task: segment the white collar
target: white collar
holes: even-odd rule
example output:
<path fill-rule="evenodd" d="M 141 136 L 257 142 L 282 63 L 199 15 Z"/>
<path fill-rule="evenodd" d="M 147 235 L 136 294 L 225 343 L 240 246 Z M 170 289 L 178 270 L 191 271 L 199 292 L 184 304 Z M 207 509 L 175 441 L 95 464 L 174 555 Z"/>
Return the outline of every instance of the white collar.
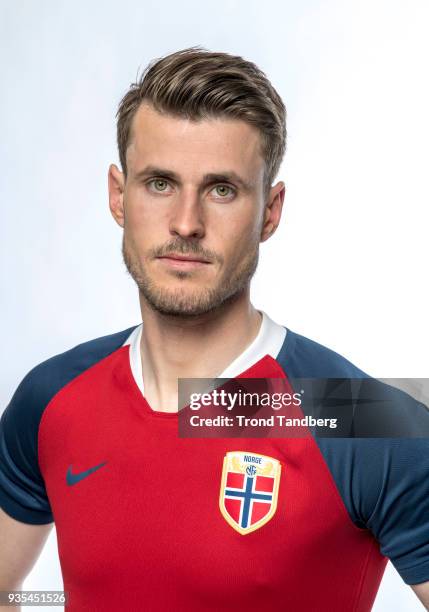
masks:
<path fill-rule="evenodd" d="M 266 355 L 276 358 L 285 340 L 287 331 L 285 327 L 280 325 L 275 322 L 263 311 L 259 310 L 262 315 L 262 320 L 258 334 L 249 346 L 220 373 L 216 378 L 234 378 L 249 368 L 256 363 Z M 132 331 L 132 332 L 123 345 L 130 345 L 129 355 L 131 370 L 135 380 L 143 395 L 144 395 L 144 386 L 142 370 L 141 354 L 140 350 L 143 322 Z"/>

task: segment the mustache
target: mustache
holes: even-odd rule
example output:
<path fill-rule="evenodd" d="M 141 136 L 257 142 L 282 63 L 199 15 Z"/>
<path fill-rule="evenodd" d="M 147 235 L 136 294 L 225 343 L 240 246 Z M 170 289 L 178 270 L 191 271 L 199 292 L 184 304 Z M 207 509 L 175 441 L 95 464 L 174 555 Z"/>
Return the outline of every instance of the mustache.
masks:
<path fill-rule="evenodd" d="M 212 261 L 217 261 L 222 262 L 222 258 L 212 251 L 202 248 L 197 242 L 191 241 L 176 240 L 163 246 L 150 249 L 149 254 L 152 258 L 163 257 L 171 253 L 178 253 L 184 255 L 190 254 Z"/>

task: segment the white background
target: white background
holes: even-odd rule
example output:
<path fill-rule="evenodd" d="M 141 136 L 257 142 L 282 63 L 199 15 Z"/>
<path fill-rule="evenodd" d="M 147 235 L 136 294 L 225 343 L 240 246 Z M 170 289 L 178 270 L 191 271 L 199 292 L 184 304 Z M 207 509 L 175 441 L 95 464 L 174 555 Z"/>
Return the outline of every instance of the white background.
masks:
<path fill-rule="evenodd" d="M 275 235 L 261 247 L 260 265 L 252 286 L 253 304 L 267 311 L 274 320 L 341 353 L 364 370 L 377 377 L 427 377 L 428 314 L 428 149 L 429 135 L 428 44 L 429 6 L 426 0 L 323 0 L 283 1 L 184 0 L 176 2 L 20 0 L 13 2 L 0 2 L 1 80 L 1 226 L 2 348 L 1 407 L 5 407 L 22 376 L 37 363 L 84 340 L 124 329 L 140 321 L 136 288 L 123 267 L 120 251 L 121 233 L 107 209 L 107 164 L 117 161 L 114 117 L 118 102 L 136 75 L 151 59 L 191 45 L 243 55 L 263 68 L 285 101 L 288 112 L 288 151 L 279 177 L 288 185 L 282 223 Z M 421 604 L 389 564 L 374 607 L 375 612 L 422 610 Z M 27 588 L 62 589 L 54 532 L 25 584 Z"/>

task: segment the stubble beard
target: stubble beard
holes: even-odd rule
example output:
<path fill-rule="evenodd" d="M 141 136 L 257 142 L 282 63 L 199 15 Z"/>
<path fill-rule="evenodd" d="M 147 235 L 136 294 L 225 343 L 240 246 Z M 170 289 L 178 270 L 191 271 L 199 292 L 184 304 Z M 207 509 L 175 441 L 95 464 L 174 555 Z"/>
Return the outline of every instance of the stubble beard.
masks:
<path fill-rule="evenodd" d="M 151 278 L 132 247 L 128 243 L 124 232 L 122 243 L 122 254 L 125 265 L 129 273 L 135 282 L 140 292 L 154 310 L 164 315 L 179 317 L 193 317 L 205 314 L 231 303 L 238 299 L 247 288 L 257 268 L 259 256 L 259 243 L 255 243 L 237 267 L 228 275 L 223 275 L 218 281 L 216 286 L 211 288 L 203 287 L 188 291 L 185 287 L 173 290 L 158 285 L 155 279 Z M 185 282 L 190 273 L 182 271 L 175 271 L 174 276 L 179 279 L 183 278 Z M 189 251 L 180 250 L 184 252 L 193 252 Z"/>

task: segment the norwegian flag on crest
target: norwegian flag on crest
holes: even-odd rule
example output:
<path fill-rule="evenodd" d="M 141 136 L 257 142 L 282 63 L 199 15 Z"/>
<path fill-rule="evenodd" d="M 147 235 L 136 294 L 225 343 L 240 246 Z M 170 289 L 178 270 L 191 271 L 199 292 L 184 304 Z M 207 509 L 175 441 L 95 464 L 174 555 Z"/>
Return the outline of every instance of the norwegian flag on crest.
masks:
<path fill-rule="evenodd" d="M 270 520 L 276 511 L 281 468 L 280 462 L 274 458 L 246 451 L 233 451 L 226 454 L 223 464 L 219 503 L 221 512 L 228 523 L 237 531 L 242 534 L 247 534 L 259 528 Z"/>

